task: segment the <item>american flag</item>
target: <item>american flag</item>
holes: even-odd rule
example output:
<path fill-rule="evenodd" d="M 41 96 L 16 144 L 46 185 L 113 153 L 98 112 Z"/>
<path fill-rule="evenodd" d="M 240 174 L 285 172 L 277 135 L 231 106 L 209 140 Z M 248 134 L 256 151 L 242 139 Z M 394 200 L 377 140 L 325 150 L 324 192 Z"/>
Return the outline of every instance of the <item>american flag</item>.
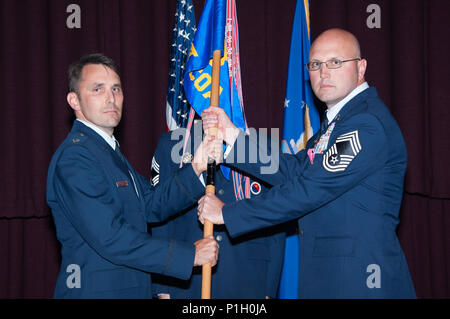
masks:
<path fill-rule="evenodd" d="M 173 30 L 171 50 L 170 61 L 169 82 L 167 95 L 166 112 L 166 121 L 168 130 L 174 130 L 174 129 L 187 126 L 190 108 L 190 106 L 185 95 L 184 86 L 184 80 L 185 66 L 194 37 L 196 30 L 195 14 L 192 0 L 178 0 Z"/>

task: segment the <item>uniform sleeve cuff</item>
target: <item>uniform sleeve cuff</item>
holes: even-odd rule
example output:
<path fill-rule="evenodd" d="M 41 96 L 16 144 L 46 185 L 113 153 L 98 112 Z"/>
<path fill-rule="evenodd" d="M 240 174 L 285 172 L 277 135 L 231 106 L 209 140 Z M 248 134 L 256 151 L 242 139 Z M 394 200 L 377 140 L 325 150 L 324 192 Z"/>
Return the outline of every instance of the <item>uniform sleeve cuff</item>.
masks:
<path fill-rule="evenodd" d="M 204 195 L 205 189 L 199 178 L 195 173 L 191 164 L 188 164 L 176 172 L 175 179 L 179 186 L 184 192 L 194 203 L 203 195 Z"/>
<path fill-rule="evenodd" d="M 180 241 L 176 241 L 172 239 L 170 242 L 169 253 L 166 266 L 162 274 L 172 276 L 180 279 L 185 280 L 189 279 L 192 273 L 194 263 L 195 255 L 195 247 L 193 243 L 191 243 Z"/>

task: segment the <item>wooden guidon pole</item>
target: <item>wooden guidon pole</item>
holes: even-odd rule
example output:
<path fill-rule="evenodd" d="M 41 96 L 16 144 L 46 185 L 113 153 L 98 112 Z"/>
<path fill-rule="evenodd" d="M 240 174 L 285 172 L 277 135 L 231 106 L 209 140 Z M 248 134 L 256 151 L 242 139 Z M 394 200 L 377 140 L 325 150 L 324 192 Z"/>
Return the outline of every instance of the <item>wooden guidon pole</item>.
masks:
<path fill-rule="evenodd" d="M 220 70 L 221 51 L 219 50 L 213 52 L 212 76 L 211 83 L 211 89 L 210 106 L 219 106 Z M 209 263 L 202 266 L 202 284 L 201 299 L 211 299 L 211 264 Z M 215 177 L 216 163 L 214 159 L 208 159 L 207 177 L 206 194 L 210 193 L 215 195 Z M 204 226 L 204 238 L 213 235 L 213 224 L 209 221 L 205 219 Z M 210 128 L 208 132 L 209 136 L 217 136 L 217 128 Z"/>

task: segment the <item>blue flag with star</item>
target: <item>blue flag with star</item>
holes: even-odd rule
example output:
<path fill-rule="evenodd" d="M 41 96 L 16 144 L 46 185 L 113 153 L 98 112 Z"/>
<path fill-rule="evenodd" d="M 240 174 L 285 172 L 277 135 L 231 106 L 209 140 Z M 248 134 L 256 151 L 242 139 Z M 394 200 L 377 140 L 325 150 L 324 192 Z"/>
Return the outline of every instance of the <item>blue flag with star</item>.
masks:
<path fill-rule="evenodd" d="M 184 77 L 187 59 L 194 37 L 196 29 L 196 25 L 195 14 L 192 0 L 178 0 L 177 5 L 173 30 L 172 35 L 172 41 L 170 59 L 169 82 L 168 87 L 166 107 L 166 123 L 169 130 L 187 126 L 190 106 L 186 97 L 184 87 Z"/>
<path fill-rule="evenodd" d="M 317 110 L 314 105 L 313 94 L 310 86 L 309 75 L 305 65 L 309 59 L 310 40 L 309 21 L 309 5 L 308 0 L 298 0 L 297 2 L 291 38 L 291 42 L 289 63 L 284 111 L 284 122 L 282 140 L 282 151 L 285 153 L 295 154 L 305 148 L 307 141 L 320 127 L 320 117 Z M 294 299 L 298 298 L 299 247 L 298 235 L 296 231 L 296 221 L 291 223 L 292 231 L 286 238 L 284 262 L 279 290 L 279 298 L 284 299 Z"/>

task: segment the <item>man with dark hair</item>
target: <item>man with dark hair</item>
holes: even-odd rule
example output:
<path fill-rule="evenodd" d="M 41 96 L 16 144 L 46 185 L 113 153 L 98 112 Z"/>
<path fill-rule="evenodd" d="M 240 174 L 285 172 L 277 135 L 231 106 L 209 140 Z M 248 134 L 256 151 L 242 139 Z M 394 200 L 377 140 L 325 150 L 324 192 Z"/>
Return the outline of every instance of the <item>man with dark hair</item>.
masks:
<path fill-rule="evenodd" d="M 184 279 L 191 275 L 192 267 L 207 263 L 216 264 L 218 255 L 218 245 L 212 236 L 194 243 L 156 239 L 147 233 L 147 222 L 163 220 L 172 214 L 193 204 L 205 191 L 197 177 L 206 169 L 207 156 L 215 156 L 214 143 L 202 143 L 197 150 L 192 165 L 187 165 L 162 184 L 158 189 L 153 189 L 147 179 L 137 173 L 122 154 L 112 132 L 121 120 L 123 95 L 120 77 L 113 61 L 102 55 L 96 54 L 83 57 L 71 66 L 69 72 L 70 91 L 67 96 L 67 101 L 75 113 L 76 118 L 71 131 L 55 153 L 49 166 L 47 182 L 47 201 L 52 210 L 58 238 L 61 244 L 62 263 L 54 294 L 55 298 L 150 298 L 152 294 L 150 271 Z"/>
<path fill-rule="evenodd" d="M 110 58 L 102 54 L 98 53 L 93 54 L 85 55 L 70 65 L 68 70 L 68 74 L 69 92 L 74 92 L 79 94 L 79 87 L 82 76 L 82 72 L 85 65 L 91 64 L 102 65 L 109 68 L 113 71 L 120 77 L 120 72 L 118 67 L 115 62 Z"/>

